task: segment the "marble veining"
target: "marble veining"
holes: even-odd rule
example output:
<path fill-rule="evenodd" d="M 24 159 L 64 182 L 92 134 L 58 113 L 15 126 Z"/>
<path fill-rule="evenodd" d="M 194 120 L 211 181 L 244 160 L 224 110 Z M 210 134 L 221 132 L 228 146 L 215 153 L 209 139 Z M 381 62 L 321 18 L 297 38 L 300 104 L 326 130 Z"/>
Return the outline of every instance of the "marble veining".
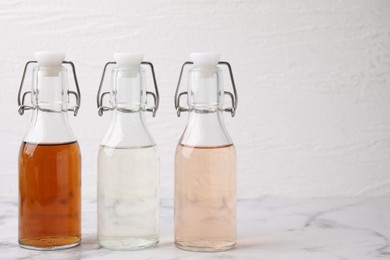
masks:
<path fill-rule="evenodd" d="M 359 260 L 380 259 L 390 259 L 390 198 L 369 199 L 278 199 L 240 200 L 238 204 L 238 245 L 234 250 L 218 253 L 197 253 L 180 250 L 174 247 L 173 240 L 173 209 L 171 200 L 162 200 L 161 205 L 161 238 L 159 247 L 147 250 L 124 252 L 101 249 L 96 242 L 96 200 L 90 199 L 83 199 L 83 237 L 81 246 L 72 249 L 50 252 L 33 251 L 20 248 L 17 243 L 17 202 L 9 200 L 0 200 L 0 259 L 201 259 L 242 259 L 246 260 L 257 259 L 261 260 L 288 259 L 342 260 L 347 259 Z"/>

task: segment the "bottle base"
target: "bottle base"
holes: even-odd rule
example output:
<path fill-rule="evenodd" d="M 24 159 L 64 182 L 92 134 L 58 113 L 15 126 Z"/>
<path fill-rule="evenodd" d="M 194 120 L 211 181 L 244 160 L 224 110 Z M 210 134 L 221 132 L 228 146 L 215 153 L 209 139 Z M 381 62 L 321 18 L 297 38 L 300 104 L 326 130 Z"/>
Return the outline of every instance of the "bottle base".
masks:
<path fill-rule="evenodd" d="M 140 250 L 143 249 L 156 247 L 158 245 L 159 241 L 158 239 L 154 239 L 132 238 L 124 238 L 122 239 L 99 239 L 99 245 L 106 249 L 122 251 Z"/>
<path fill-rule="evenodd" d="M 235 247 L 236 243 L 235 241 L 229 241 L 203 240 L 199 240 L 197 241 L 175 241 L 175 245 L 177 248 L 189 251 L 200 252 L 216 252 L 229 250 Z"/>
<path fill-rule="evenodd" d="M 79 245 L 81 240 L 80 237 L 40 237 L 42 238 L 28 239 L 19 239 L 19 246 L 26 249 L 42 251 L 50 251 L 66 249 L 74 247 Z"/>

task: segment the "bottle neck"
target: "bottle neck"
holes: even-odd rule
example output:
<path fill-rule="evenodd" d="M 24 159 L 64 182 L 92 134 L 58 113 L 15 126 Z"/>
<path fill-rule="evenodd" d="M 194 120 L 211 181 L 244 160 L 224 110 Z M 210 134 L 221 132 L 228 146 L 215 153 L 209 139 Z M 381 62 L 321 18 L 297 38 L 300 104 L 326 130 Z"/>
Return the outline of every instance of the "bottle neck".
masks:
<path fill-rule="evenodd" d="M 210 68 L 194 68 L 189 71 L 188 96 L 189 115 L 188 116 L 187 126 L 179 143 L 184 145 L 206 147 L 214 147 L 232 144 L 232 141 L 225 127 L 222 112 L 224 94 L 223 87 L 221 80 L 220 70 L 216 67 Z"/>
<path fill-rule="evenodd" d="M 221 72 L 217 67 L 213 68 L 194 68 L 189 71 L 188 92 L 188 105 L 190 110 L 194 110 L 200 112 L 215 112 L 223 107 L 224 95 Z"/>
<path fill-rule="evenodd" d="M 140 67 L 118 67 L 112 71 L 112 86 L 110 96 L 110 102 L 112 107 L 120 111 L 129 112 L 136 112 L 140 111 L 145 110 L 146 101 L 145 74 L 144 70 Z"/>
<path fill-rule="evenodd" d="M 62 67 L 38 67 L 34 68 L 33 77 L 32 97 L 32 101 L 33 107 L 43 111 L 56 112 L 60 112 L 67 111 L 67 108 L 69 100 L 68 87 L 67 76 L 67 72 L 65 68 L 61 66 Z"/>
<path fill-rule="evenodd" d="M 101 142 L 101 145 L 110 147 L 115 148 L 128 148 L 143 147 L 155 145 L 155 142 L 152 137 L 147 126 L 145 118 L 145 112 L 141 110 L 134 112 L 124 112 L 116 108 L 112 114 L 112 119 L 109 127 L 106 133 Z"/>
<path fill-rule="evenodd" d="M 70 126 L 67 112 L 50 112 L 36 108 L 33 111 L 33 115 L 29 129 L 24 139 L 25 142 L 34 143 L 43 143 L 47 144 L 62 143 L 73 142 L 77 140 Z"/>
<path fill-rule="evenodd" d="M 36 143 L 45 143 L 47 144 L 62 143 L 77 141 L 70 126 L 67 111 L 67 107 L 69 99 L 67 79 L 67 73 L 65 68 L 61 66 L 59 67 L 35 67 L 33 74 L 33 83 L 31 95 L 33 107 L 33 115 L 29 129 L 24 139 L 25 142 Z"/>
<path fill-rule="evenodd" d="M 145 116 L 146 93 L 144 73 L 144 69 L 138 66 L 139 67 L 118 67 L 112 71 L 112 86 L 110 96 L 110 102 L 113 110 L 111 123 L 106 133 L 101 142 L 101 146 L 107 146 L 113 148 L 128 148 L 145 147 L 155 145 L 155 143 L 147 127 Z"/>

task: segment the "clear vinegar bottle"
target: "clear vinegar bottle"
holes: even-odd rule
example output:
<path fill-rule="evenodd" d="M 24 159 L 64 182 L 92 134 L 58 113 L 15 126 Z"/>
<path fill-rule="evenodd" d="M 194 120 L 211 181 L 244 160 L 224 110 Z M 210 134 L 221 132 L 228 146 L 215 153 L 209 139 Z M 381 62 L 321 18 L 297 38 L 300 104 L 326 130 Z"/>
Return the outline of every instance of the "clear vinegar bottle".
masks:
<path fill-rule="evenodd" d="M 31 124 L 21 146 L 19 156 L 19 243 L 21 247 L 39 250 L 52 250 L 68 248 L 78 245 L 81 239 L 81 159 L 79 146 L 70 126 L 67 111 L 73 111 L 76 116 L 80 103 L 80 93 L 73 63 L 64 61 L 64 54 L 56 52 L 36 52 L 36 61 L 29 61 L 26 65 L 18 95 L 19 112 L 22 116 L 25 110 L 33 110 L 33 115 Z M 25 76 L 28 65 L 34 63 L 38 64 L 33 71 L 33 81 L 32 90 L 21 95 Z M 71 64 L 77 89 L 77 93 L 68 89 L 67 78 L 67 69 L 61 64 Z M 68 108 L 70 93 L 76 97 L 77 105 L 72 108 Z M 32 105 L 24 105 L 26 95 L 31 95 Z"/>
<path fill-rule="evenodd" d="M 226 62 L 219 62 L 219 55 L 208 53 L 191 53 L 192 62 L 187 62 L 183 65 L 176 92 L 175 105 L 178 115 L 185 110 L 189 113 L 186 127 L 177 147 L 175 159 L 175 184 L 174 205 L 175 243 L 178 248 L 194 251 L 221 251 L 233 248 L 236 243 L 236 155 L 234 146 L 224 124 L 222 112 L 227 111 L 234 115 L 237 104 L 237 95 L 230 65 Z M 228 66 L 233 86 L 234 93 L 224 91 L 222 83 L 222 71 L 217 64 Z M 184 66 L 193 64 L 188 75 L 188 91 L 179 94 L 179 88 Z M 180 107 L 180 98 L 183 94 L 187 96 L 188 108 Z M 231 98 L 232 107 L 228 108 L 223 107 L 225 94 Z"/>
<path fill-rule="evenodd" d="M 113 55 L 116 62 L 110 62 L 106 64 L 99 90 L 97 99 L 100 116 L 104 111 L 113 110 L 113 115 L 111 123 L 101 143 L 98 158 L 98 241 L 101 246 L 113 250 L 133 250 L 157 246 L 159 239 L 159 159 L 156 149 L 156 145 L 146 125 L 145 112 L 150 111 L 154 116 L 158 108 L 159 96 L 153 66 L 150 62 L 142 61 L 143 55 L 123 53 L 117 53 Z M 109 64 L 117 64 L 112 71 L 111 80 L 112 84 L 111 91 L 102 93 L 102 86 L 106 69 Z M 150 66 L 155 84 L 155 93 L 146 90 L 145 79 L 145 71 L 141 64 Z M 146 108 L 148 95 L 154 98 L 155 103 L 154 107 Z M 103 99 L 105 95 L 110 95 L 110 106 L 103 106 Z"/>

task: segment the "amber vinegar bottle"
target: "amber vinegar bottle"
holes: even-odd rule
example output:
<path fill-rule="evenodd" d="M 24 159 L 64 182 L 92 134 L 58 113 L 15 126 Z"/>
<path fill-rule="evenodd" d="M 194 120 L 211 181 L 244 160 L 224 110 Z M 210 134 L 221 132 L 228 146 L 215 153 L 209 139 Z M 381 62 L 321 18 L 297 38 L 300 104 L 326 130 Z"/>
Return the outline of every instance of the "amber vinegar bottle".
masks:
<path fill-rule="evenodd" d="M 175 105 L 178 116 L 185 111 L 189 113 L 186 127 L 177 147 L 175 159 L 175 184 L 174 207 L 175 235 L 175 245 L 179 248 L 192 251 L 206 251 L 210 252 L 227 250 L 233 248 L 236 243 L 236 155 L 233 143 L 225 127 L 222 112 L 229 112 L 234 116 L 237 105 L 237 95 L 230 64 L 226 62 L 219 62 L 219 55 L 208 53 L 191 53 L 192 62 L 186 62 L 182 67 L 175 97 Z M 218 65 L 223 65 L 228 67 L 233 88 L 233 93 L 224 90 L 222 82 L 222 70 Z M 188 91 L 179 93 L 180 82 L 185 65 L 193 65 L 188 74 Z M 187 96 L 188 108 L 180 107 L 180 96 Z M 231 107 L 224 108 L 225 95 L 231 98 Z"/>
<path fill-rule="evenodd" d="M 18 97 L 19 111 L 21 115 L 27 110 L 32 110 L 33 115 L 31 124 L 21 146 L 19 156 L 19 243 L 21 247 L 39 250 L 52 250 L 68 248 L 78 245 L 81 239 L 81 159 L 79 146 L 70 126 L 67 111 L 73 111 L 76 116 L 80 103 L 80 93 L 73 63 L 64 61 L 64 54 L 56 52 L 36 52 L 36 61 L 29 61 L 26 65 L 21 84 Z M 38 63 L 33 70 L 33 80 L 32 89 L 21 95 L 24 79 L 29 64 Z M 77 92 L 69 91 L 67 81 L 67 71 L 63 64 L 71 65 L 76 85 Z M 75 95 L 77 105 L 68 109 L 69 95 Z M 27 95 L 31 95 L 31 105 L 24 105 L 25 99 Z"/>

